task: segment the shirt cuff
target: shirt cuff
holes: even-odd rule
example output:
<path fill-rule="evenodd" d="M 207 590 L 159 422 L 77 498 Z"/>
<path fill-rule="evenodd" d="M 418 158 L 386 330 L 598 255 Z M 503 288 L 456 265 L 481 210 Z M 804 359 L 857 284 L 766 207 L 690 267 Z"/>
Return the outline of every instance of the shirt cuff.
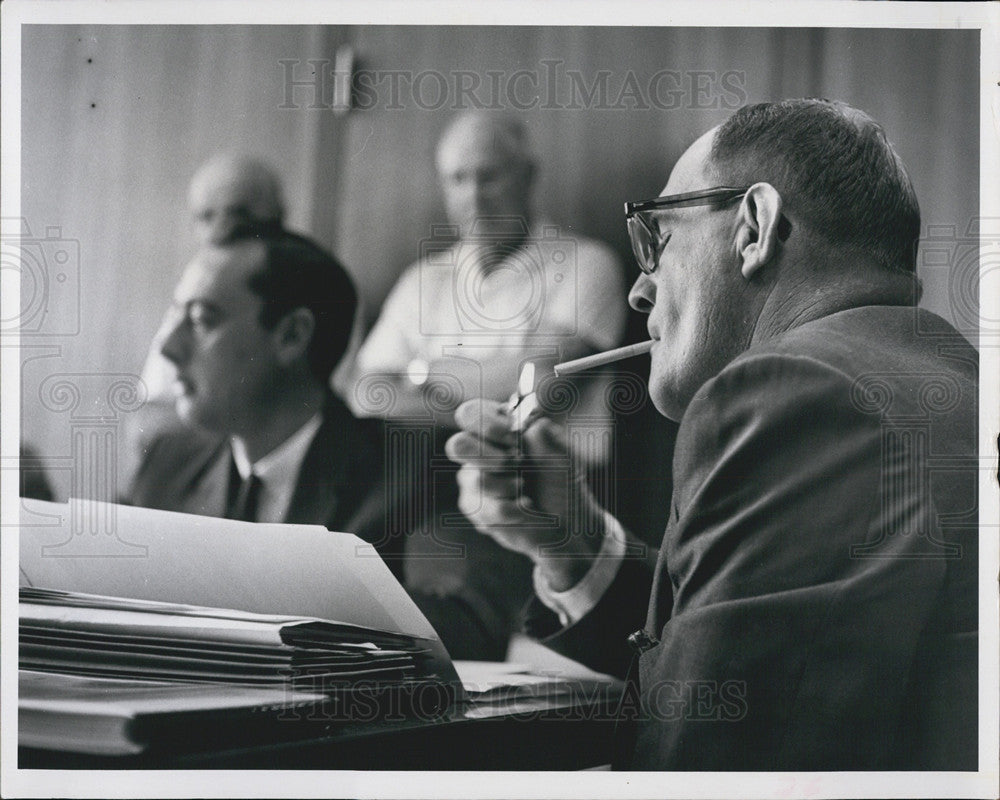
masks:
<path fill-rule="evenodd" d="M 561 625 L 567 627 L 584 617 L 598 602 L 614 581 L 626 551 L 626 539 L 624 530 L 618 520 L 605 510 L 605 534 L 599 551 L 586 575 L 575 585 L 566 591 L 558 592 L 552 590 L 538 566 L 534 568 L 533 579 L 535 592 L 543 604 L 558 615 Z"/>

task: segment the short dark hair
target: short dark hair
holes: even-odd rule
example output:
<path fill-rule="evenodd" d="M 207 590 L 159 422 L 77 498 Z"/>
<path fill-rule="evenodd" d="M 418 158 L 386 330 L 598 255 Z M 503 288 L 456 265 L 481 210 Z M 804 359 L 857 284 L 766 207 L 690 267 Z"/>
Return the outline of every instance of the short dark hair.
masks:
<path fill-rule="evenodd" d="M 307 358 L 311 372 L 317 380 L 325 384 L 346 351 L 351 337 L 357 305 L 357 294 L 351 278 L 337 259 L 310 239 L 282 229 L 245 229 L 239 238 L 262 242 L 265 252 L 263 266 L 248 278 L 249 288 L 262 299 L 261 320 L 265 328 L 271 329 L 287 314 L 297 308 L 307 308 L 315 319 L 315 328 L 307 350 Z"/>
<path fill-rule="evenodd" d="M 833 243 L 857 247 L 886 269 L 912 274 L 915 270 L 917 244 L 920 231 L 920 212 L 916 195 L 902 160 L 888 140 L 881 126 L 866 114 L 841 102 L 822 99 L 800 99 L 746 106 L 734 113 L 716 132 L 710 157 L 722 183 L 747 186 L 761 180 L 773 184 L 792 211 L 815 231 Z"/>

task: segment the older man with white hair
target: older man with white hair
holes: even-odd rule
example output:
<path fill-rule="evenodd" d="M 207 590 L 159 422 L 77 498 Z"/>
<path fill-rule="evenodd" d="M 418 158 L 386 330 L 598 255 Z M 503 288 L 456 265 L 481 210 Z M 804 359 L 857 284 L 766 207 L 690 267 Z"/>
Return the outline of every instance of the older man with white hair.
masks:
<path fill-rule="evenodd" d="M 422 245 L 422 258 L 405 270 L 382 307 L 378 320 L 358 354 L 357 371 L 361 380 L 354 398 L 360 412 L 365 413 L 364 381 L 375 376 L 392 383 L 397 393 L 386 417 L 406 417 L 427 412 L 427 397 L 434 394 L 437 407 L 452 410 L 465 398 L 483 396 L 498 400 L 510 394 L 525 360 L 552 363 L 614 346 L 623 334 L 625 318 L 625 288 L 621 264 L 606 245 L 562 228 L 536 215 L 531 201 L 539 169 L 522 120 L 505 114 L 475 111 L 456 116 L 444 131 L 437 148 L 436 165 L 449 225 L 438 227 Z"/>
<path fill-rule="evenodd" d="M 388 417 L 395 427 L 414 425 L 413 442 L 430 441 L 425 450 L 406 448 L 412 459 L 401 473 L 419 485 L 417 494 L 428 496 L 434 509 L 425 541 L 446 541 L 458 555 L 446 563 L 438 559 L 413 562 L 413 569 L 432 571 L 434 580 L 444 580 L 450 572 L 461 583 L 490 584 L 492 609 L 512 630 L 530 593 L 529 561 L 484 539 L 458 514 L 454 467 L 441 457 L 442 434 L 454 431 L 454 408 L 465 399 L 484 395 L 498 401 L 509 397 L 525 362 L 536 362 L 539 377 L 557 361 L 615 346 L 622 335 L 626 315 L 624 277 L 618 260 L 606 245 L 560 228 L 535 214 L 532 201 L 538 170 L 523 120 L 504 114 L 476 111 L 456 116 L 445 129 L 437 147 L 436 162 L 448 223 L 421 243 L 422 258 L 405 270 L 383 305 L 378 321 L 358 352 L 353 400 L 356 413 Z M 613 458 L 608 442 L 609 413 L 597 381 L 582 396 L 578 412 L 587 409 L 588 433 L 578 451 L 591 464 L 606 468 Z"/>

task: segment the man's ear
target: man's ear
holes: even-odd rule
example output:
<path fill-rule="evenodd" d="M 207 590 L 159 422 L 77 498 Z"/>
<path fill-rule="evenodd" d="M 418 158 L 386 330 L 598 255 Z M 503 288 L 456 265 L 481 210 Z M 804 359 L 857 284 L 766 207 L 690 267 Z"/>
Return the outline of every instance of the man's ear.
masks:
<path fill-rule="evenodd" d="M 286 314 L 278 323 L 273 332 L 278 350 L 279 362 L 286 367 L 301 358 L 305 358 L 309 345 L 315 330 L 315 319 L 313 314 L 308 308 L 299 307 Z"/>
<path fill-rule="evenodd" d="M 776 189 L 769 184 L 761 182 L 753 185 L 747 192 L 740 205 L 736 244 L 741 263 L 741 273 L 745 279 L 749 279 L 760 269 L 775 257 L 779 241 L 779 224 L 782 217 L 782 198 Z"/>

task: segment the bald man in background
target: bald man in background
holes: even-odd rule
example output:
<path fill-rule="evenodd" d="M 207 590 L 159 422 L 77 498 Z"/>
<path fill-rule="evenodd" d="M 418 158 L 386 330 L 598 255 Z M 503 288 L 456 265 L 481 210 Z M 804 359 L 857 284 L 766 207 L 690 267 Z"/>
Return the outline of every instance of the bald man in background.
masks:
<path fill-rule="evenodd" d="M 188 208 L 192 217 L 195 235 L 200 245 L 229 241 L 240 226 L 263 225 L 282 226 L 285 213 L 283 195 L 280 179 L 271 167 L 264 162 L 250 157 L 232 154 L 219 154 L 206 161 L 197 171 L 190 182 L 188 196 Z"/>
<path fill-rule="evenodd" d="M 189 185 L 187 204 L 195 240 L 199 246 L 218 244 L 229 241 L 240 228 L 258 226 L 277 230 L 283 226 L 284 204 L 281 183 L 273 169 L 262 161 L 242 155 L 223 153 L 212 157 L 196 171 Z M 142 374 L 148 397 L 147 406 L 158 405 L 175 421 L 171 388 L 174 381 L 174 369 L 159 351 L 165 328 L 162 324 L 150 348 Z M 144 430 L 141 439 L 147 441 L 155 436 L 156 430 Z"/>

